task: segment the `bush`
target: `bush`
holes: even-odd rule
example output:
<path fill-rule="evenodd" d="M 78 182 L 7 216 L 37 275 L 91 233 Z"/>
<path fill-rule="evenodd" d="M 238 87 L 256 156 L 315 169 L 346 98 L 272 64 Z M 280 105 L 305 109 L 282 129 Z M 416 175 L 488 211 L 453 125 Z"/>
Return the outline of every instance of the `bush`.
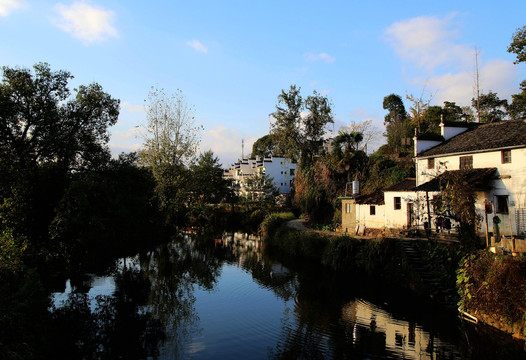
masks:
<path fill-rule="evenodd" d="M 346 236 L 340 236 L 331 240 L 324 251 L 322 258 L 322 264 L 331 268 L 337 271 L 351 271 L 356 269 L 357 265 L 356 258 L 361 246 L 360 241 Z"/>
<path fill-rule="evenodd" d="M 291 211 L 286 213 L 273 213 L 265 217 L 261 223 L 259 230 L 263 238 L 271 238 L 275 235 L 277 230 L 286 222 L 295 218 Z"/>
<path fill-rule="evenodd" d="M 458 272 L 457 284 L 460 297 L 459 306 L 465 310 L 497 322 L 510 332 L 526 335 L 526 259 L 507 256 L 499 256 L 484 250 L 480 250 L 464 259 Z"/>

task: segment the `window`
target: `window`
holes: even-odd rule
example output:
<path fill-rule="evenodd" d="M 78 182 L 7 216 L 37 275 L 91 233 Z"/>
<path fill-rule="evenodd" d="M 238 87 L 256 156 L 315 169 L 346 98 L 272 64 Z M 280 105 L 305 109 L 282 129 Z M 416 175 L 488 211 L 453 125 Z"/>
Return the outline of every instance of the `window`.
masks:
<path fill-rule="evenodd" d="M 501 153 L 501 157 L 503 165 L 505 163 L 511 163 L 511 150 L 504 150 Z"/>
<path fill-rule="evenodd" d="M 370 215 L 375 215 L 375 207 L 376 206 L 372 205 L 370 207 Z"/>
<path fill-rule="evenodd" d="M 295 173 L 295 169 L 290 169 L 290 175 L 292 175 L 292 177 Z"/>
<path fill-rule="evenodd" d="M 504 214 L 508 214 L 508 196 L 506 195 L 496 195 L 496 212 L 499 213 Z"/>
<path fill-rule="evenodd" d="M 435 167 L 435 159 L 433 158 L 429 158 L 427 162 L 427 168 L 430 169 L 434 169 Z"/>
<path fill-rule="evenodd" d="M 398 210 L 401 209 L 401 198 L 399 197 L 394 197 L 394 210 Z"/>
<path fill-rule="evenodd" d="M 352 211 L 352 207 L 351 203 L 347 203 L 345 204 L 346 206 L 346 213 L 351 213 Z"/>
<path fill-rule="evenodd" d="M 460 158 L 460 167 L 459 165 L 460 170 L 464 170 L 473 169 L 473 157 L 471 156 L 463 156 L 461 157 Z"/>

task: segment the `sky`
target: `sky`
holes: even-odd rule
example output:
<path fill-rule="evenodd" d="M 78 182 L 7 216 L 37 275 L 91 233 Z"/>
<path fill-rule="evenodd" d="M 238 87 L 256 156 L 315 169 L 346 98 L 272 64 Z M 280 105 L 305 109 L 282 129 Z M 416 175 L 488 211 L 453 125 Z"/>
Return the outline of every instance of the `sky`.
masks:
<path fill-rule="evenodd" d="M 316 91 L 327 96 L 332 101 L 335 123 L 327 129 L 333 133 L 350 124 L 370 120 L 378 132 L 386 131 L 382 122 L 386 112 L 382 107 L 383 98 L 392 93 L 431 99 L 431 105 L 442 105 L 444 101 L 453 101 L 462 106 L 470 105 L 474 93 L 476 57 L 478 61 L 480 91 L 485 94 L 490 90 L 507 99 L 519 92 L 519 83 L 526 78 L 526 64 L 514 65 L 515 55 L 506 52 L 514 32 L 526 24 L 526 0 L 405 1 L 286 1 L 229 1 L 176 1 L 94 0 L 90 1 L 0 0 L 0 66 L 28 68 L 39 62 L 48 62 L 54 70 L 67 70 L 75 77 L 70 83 L 70 87 L 97 82 L 113 97 L 121 100 L 121 110 L 118 122 L 111 130 L 110 147 L 113 153 L 136 151 L 141 147 L 146 124 L 145 101 L 152 86 L 162 88 L 169 94 L 181 90 L 189 104 L 194 107 L 196 125 L 202 125 L 200 151 L 212 150 L 225 168 L 243 155 L 249 155 L 254 141 L 268 133 L 279 94 L 293 85 L 300 87 L 304 98 Z M 385 141 L 381 135 L 371 149 Z M 404 100 L 407 109 L 411 104 Z"/>

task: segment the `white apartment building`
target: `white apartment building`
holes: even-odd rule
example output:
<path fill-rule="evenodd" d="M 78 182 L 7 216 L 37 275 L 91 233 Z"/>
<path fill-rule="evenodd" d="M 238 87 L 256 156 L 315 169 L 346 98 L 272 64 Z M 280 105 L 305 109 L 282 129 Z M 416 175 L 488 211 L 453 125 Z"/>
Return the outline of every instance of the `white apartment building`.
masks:
<path fill-rule="evenodd" d="M 278 190 L 280 194 L 286 194 L 290 193 L 294 178 L 297 164 L 289 159 L 281 157 L 269 156 L 271 157 L 244 158 L 233 164 L 231 166 L 228 170 L 224 170 L 223 178 L 228 179 L 232 179 L 239 188 L 240 194 L 245 194 L 246 192 L 245 188 L 246 180 L 254 176 L 256 172 L 260 171 L 272 178 L 274 187 Z"/>

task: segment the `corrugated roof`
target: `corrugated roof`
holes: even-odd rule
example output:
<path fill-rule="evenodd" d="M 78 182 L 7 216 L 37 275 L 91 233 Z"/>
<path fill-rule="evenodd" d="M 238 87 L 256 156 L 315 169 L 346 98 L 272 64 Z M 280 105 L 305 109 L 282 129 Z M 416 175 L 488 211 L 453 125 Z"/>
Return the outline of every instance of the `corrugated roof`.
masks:
<path fill-rule="evenodd" d="M 526 146 L 526 122 L 522 120 L 510 120 L 501 122 L 478 125 L 472 128 L 418 155 L 417 157 L 426 157 L 431 156 L 465 152 L 487 150 L 510 147 L 521 146 Z"/>
<path fill-rule="evenodd" d="M 472 186 L 474 190 L 488 190 L 490 187 L 489 182 L 494 179 L 497 168 L 478 168 L 480 169 L 460 170 L 454 170 L 449 172 L 460 173 L 465 180 Z M 425 183 L 420 185 L 413 190 L 418 191 L 428 191 L 432 192 L 436 191 L 440 191 L 440 183 L 445 173 Z"/>

